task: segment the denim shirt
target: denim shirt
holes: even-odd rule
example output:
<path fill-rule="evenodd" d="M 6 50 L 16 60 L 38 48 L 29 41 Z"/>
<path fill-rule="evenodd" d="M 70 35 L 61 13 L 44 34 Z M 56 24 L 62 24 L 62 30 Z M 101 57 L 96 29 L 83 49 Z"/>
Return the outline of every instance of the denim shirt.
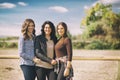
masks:
<path fill-rule="evenodd" d="M 36 64 L 33 62 L 34 54 L 34 41 L 32 40 L 24 40 L 23 36 L 22 35 L 19 39 L 18 48 L 18 50 L 20 58 L 20 65 L 28 65 L 32 66 Z"/>

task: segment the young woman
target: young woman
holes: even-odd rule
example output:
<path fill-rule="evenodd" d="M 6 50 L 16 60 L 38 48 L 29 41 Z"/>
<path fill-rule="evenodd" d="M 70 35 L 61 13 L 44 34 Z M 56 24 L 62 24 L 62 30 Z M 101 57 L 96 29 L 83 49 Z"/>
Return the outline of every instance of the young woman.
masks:
<path fill-rule="evenodd" d="M 57 40 L 55 34 L 55 27 L 53 23 L 49 21 L 45 21 L 42 26 L 41 33 L 41 35 L 38 35 L 35 39 L 35 53 L 36 57 L 40 59 L 41 60 L 40 63 L 36 63 L 36 71 L 38 80 L 46 80 L 46 76 L 48 80 L 56 80 L 56 76 L 54 72 L 53 65 L 57 64 L 55 63 L 57 62 L 53 59 L 55 59 L 54 46 L 55 45 Z"/>
<path fill-rule="evenodd" d="M 72 45 L 71 40 L 67 35 L 67 26 L 64 22 L 60 22 L 57 27 L 57 30 L 58 34 L 60 37 L 58 41 L 55 46 L 56 59 L 58 63 L 58 65 L 56 71 L 58 74 L 57 80 L 70 80 L 73 75 L 72 66 L 71 67 L 72 55 Z"/>
<path fill-rule="evenodd" d="M 35 80 L 36 75 L 35 68 L 35 63 L 33 62 L 34 56 L 34 44 L 35 30 L 35 24 L 33 20 L 31 19 L 26 19 L 23 24 L 22 27 L 21 31 L 22 35 L 21 37 L 20 35 L 19 41 L 19 45 L 18 43 L 19 47 L 19 51 L 18 49 L 20 57 L 20 66 L 23 72 L 23 73 L 25 80 Z"/>

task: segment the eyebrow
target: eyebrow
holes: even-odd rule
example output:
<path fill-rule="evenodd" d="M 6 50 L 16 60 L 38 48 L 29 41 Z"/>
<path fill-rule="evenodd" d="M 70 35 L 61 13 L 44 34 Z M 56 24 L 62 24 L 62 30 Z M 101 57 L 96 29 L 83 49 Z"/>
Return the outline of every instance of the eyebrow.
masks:
<path fill-rule="evenodd" d="M 28 25 L 31 26 L 36 26 L 34 25 Z"/>

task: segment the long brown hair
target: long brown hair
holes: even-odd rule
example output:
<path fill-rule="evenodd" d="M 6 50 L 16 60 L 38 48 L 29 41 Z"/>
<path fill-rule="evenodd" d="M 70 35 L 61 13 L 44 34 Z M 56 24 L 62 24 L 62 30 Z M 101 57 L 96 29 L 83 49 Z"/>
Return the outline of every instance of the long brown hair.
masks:
<path fill-rule="evenodd" d="M 31 39 L 30 38 L 27 33 L 28 31 L 29 24 L 32 23 L 34 24 L 34 28 L 35 26 L 35 25 L 34 21 L 31 19 L 26 19 L 23 24 L 22 27 L 21 31 L 23 35 L 25 40 L 27 39 Z M 35 36 L 35 28 L 34 29 L 32 34 Z"/>
<path fill-rule="evenodd" d="M 67 24 L 65 22 L 61 22 L 57 25 L 57 29 L 58 31 L 58 27 L 59 25 L 63 26 L 64 30 L 65 30 L 63 37 L 67 37 L 68 36 L 67 33 Z"/>

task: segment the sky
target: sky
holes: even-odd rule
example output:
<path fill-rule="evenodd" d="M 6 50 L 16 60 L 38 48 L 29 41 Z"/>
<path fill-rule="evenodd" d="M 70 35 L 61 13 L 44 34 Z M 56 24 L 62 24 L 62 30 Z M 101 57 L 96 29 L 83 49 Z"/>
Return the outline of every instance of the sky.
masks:
<path fill-rule="evenodd" d="M 55 27 L 59 22 L 65 22 L 67 24 L 68 28 L 68 29 L 72 35 L 74 35 L 83 34 L 81 33 L 85 30 L 84 29 L 80 27 L 81 21 L 85 16 L 85 10 L 93 6 L 97 2 L 101 2 L 105 4 L 112 4 L 113 6 L 113 10 L 117 12 L 120 12 L 120 0 L 0 0 L 0 36 L 19 36 L 21 32 L 21 26 L 26 18 L 30 18 L 34 20 L 36 27 L 35 27 L 37 36 L 41 31 L 41 26 L 44 22 L 48 20 L 54 23 Z"/>

